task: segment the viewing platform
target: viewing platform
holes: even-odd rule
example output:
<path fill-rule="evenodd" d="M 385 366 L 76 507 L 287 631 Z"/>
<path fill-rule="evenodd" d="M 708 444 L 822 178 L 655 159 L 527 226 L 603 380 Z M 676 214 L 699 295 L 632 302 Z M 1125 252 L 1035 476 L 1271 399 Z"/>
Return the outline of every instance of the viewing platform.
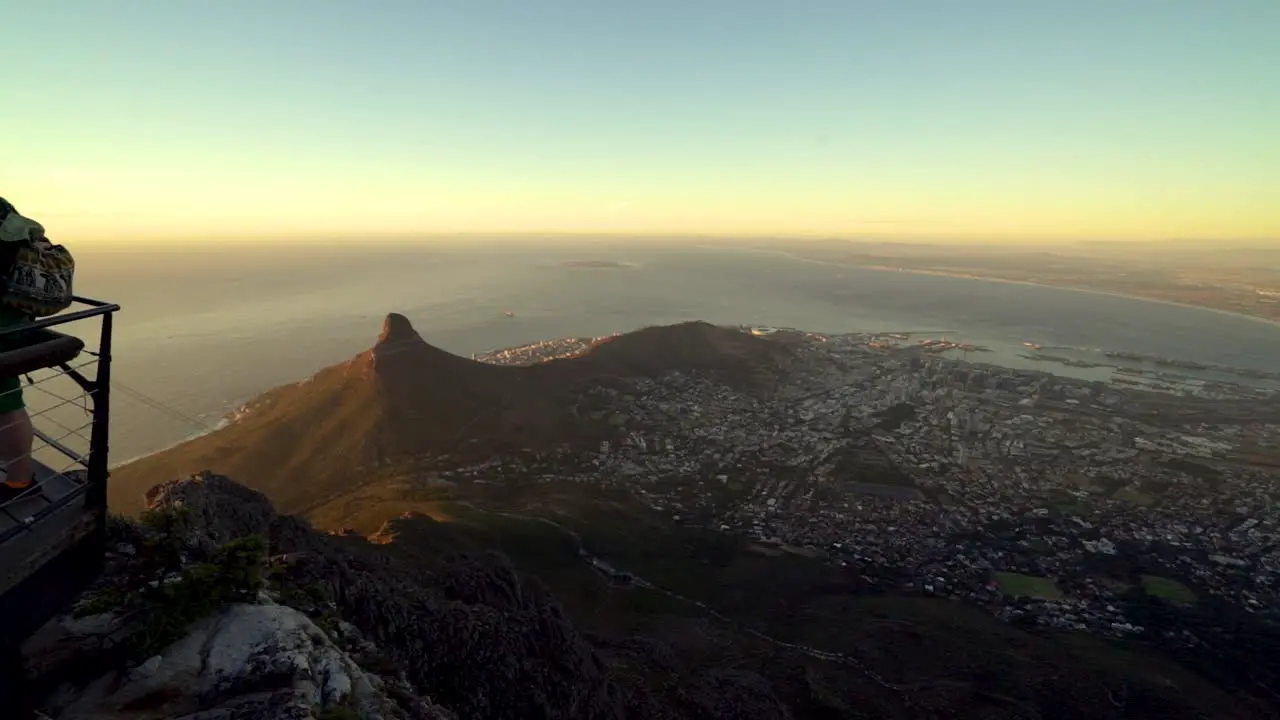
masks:
<path fill-rule="evenodd" d="M 10 653 L 44 623 L 65 610 L 100 573 L 104 557 L 106 528 L 112 321 L 118 305 L 80 297 L 68 312 L 0 330 L 0 378 L 20 377 L 25 403 L 36 432 L 32 453 L 36 482 L 30 490 L 0 506 L 0 639 L 0 652 Z M 6 680 L 0 677 L 0 696 L 5 696 Z"/>

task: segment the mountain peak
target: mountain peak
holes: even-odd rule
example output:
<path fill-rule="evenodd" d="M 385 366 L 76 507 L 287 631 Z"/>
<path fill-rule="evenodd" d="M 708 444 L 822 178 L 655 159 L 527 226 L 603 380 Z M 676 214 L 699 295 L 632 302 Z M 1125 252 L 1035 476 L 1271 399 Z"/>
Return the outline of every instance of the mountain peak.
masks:
<path fill-rule="evenodd" d="M 421 336 L 417 333 L 408 319 L 399 313 L 389 313 L 384 320 L 382 331 L 374 347 L 375 351 L 382 347 L 390 345 L 400 345 L 410 342 L 423 342 Z"/>
<path fill-rule="evenodd" d="M 398 313 L 387 313 L 387 319 L 383 320 L 383 331 L 378 338 L 378 342 L 374 343 L 374 360 L 405 348 L 420 345 L 425 347 L 426 343 L 405 316 Z"/>
<path fill-rule="evenodd" d="M 212 466 L 247 477 L 257 477 L 287 512 L 311 511 L 338 494 L 351 491 L 353 478 L 387 477 L 429 465 L 444 457 L 479 461 L 510 451 L 564 447 L 588 448 L 617 435 L 618 428 L 575 412 L 580 394 L 589 388 L 629 377 L 658 378 L 673 370 L 703 374 L 751 388 L 785 362 L 791 351 L 778 343 L 704 323 L 649 328 L 609 338 L 581 354 L 527 366 L 502 366 L 458 356 L 424 341 L 404 315 L 388 313 L 376 344 L 350 361 L 321 370 L 305 382 L 278 387 L 254 401 L 233 422 L 211 433 L 116 470 L 112 485 L 115 507 L 137 508 L 139 495 L 158 481 Z"/>

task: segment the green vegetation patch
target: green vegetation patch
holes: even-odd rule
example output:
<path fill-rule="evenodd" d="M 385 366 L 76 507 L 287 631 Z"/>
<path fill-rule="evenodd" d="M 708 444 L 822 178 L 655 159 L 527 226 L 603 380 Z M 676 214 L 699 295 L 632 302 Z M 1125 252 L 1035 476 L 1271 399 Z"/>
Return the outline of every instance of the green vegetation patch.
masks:
<path fill-rule="evenodd" d="M 1142 588 L 1147 594 L 1176 603 L 1189 604 L 1194 604 L 1197 599 L 1195 594 L 1183 584 L 1175 580 L 1158 576 L 1148 575 L 1141 575 Z"/>
<path fill-rule="evenodd" d="M 1140 506 L 1149 506 L 1153 504 L 1155 500 L 1152 496 L 1131 486 L 1127 486 L 1116 491 L 1112 497 L 1116 500 L 1129 503 Z"/>
<path fill-rule="evenodd" d="M 112 611 L 131 621 L 134 631 L 123 640 L 126 655 L 132 660 L 140 660 L 158 652 L 180 638 L 191 624 L 230 603 L 253 602 L 266 583 L 267 540 L 257 535 L 233 540 L 189 561 L 184 556 L 189 550 L 185 539 L 191 525 L 190 511 L 185 507 L 144 512 L 137 527 L 138 560 L 115 585 L 100 588 L 85 598 L 73 612 L 80 616 Z"/>
<path fill-rule="evenodd" d="M 1173 458 L 1157 463 L 1171 469 L 1182 472 L 1202 480 L 1215 481 L 1221 478 L 1221 471 L 1213 467 L 1184 458 Z"/>
<path fill-rule="evenodd" d="M 1061 600 L 1064 596 L 1051 579 L 1047 578 L 1010 572 L 995 572 L 996 579 L 1001 589 L 1006 595 L 1015 597 L 1023 596 L 1047 600 Z"/>

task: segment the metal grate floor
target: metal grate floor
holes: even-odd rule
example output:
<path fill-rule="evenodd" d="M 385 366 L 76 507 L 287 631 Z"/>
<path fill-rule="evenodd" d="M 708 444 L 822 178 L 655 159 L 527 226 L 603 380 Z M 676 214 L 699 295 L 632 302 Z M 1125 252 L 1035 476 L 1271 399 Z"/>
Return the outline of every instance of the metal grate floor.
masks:
<path fill-rule="evenodd" d="M 83 485 L 84 479 L 83 474 L 75 472 L 60 473 L 42 464 L 37 462 L 35 472 L 37 487 L 20 497 L 0 507 L 0 533 L 4 533 L 20 524 L 28 524 L 35 515 Z"/>

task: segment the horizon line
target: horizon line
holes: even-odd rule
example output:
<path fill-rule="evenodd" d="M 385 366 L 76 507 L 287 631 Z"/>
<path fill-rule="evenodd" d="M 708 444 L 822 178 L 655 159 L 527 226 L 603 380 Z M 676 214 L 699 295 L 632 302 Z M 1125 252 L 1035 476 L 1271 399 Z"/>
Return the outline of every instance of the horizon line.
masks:
<path fill-rule="evenodd" d="M 319 243 L 369 241 L 407 242 L 441 240 L 584 240 L 753 242 L 844 242 L 854 244 L 968 244 L 972 247 L 1026 245 L 1030 248 L 1043 243 L 1055 243 L 1069 245 L 1234 245 L 1233 249 L 1280 249 L 1280 238 L 1256 237 L 1095 237 L 1068 235 L 1032 235 L 1012 236 L 977 233 L 954 234 L 850 235 L 834 233 L 691 233 L 677 232 L 643 233 L 575 231 L 468 231 L 325 233 L 282 233 L 259 236 L 239 234 L 223 235 L 184 235 L 136 237 L 97 237 L 69 238 L 67 242 L 102 246 L 223 243 L 228 244 L 273 244 L 283 242 L 308 242 Z"/>

